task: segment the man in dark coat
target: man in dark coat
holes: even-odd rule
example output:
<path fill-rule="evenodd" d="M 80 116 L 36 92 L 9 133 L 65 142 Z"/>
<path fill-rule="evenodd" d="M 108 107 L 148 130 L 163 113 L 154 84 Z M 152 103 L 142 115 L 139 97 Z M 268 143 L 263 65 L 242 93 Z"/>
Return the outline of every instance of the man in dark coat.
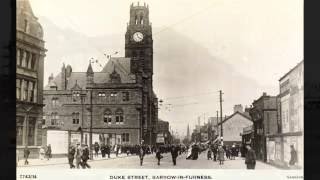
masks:
<path fill-rule="evenodd" d="M 101 144 L 100 149 L 102 157 L 103 158 L 105 158 L 106 151 L 106 147 L 105 144 Z"/>
<path fill-rule="evenodd" d="M 89 150 L 87 145 L 86 144 L 83 150 L 81 160 L 82 158 L 82 167 L 84 168 L 88 167 L 86 168 L 90 168 L 90 166 L 87 162 L 87 161 L 89 158 Z"/>
<path fill-rule="evenodd" d="M 30 156 L 30 151 L 26 145 L 24 151 L 24 156 L 25 160 L 24 164 L 27 165 L 29 164 L 28 160 L 29 154 Z"/>
<path fill-rule="evenodd" d="M 171 152 L 173 164 L 175 167 L 176 163 L 176 159 L 178 156 L 178 150 L 179 152 L 178 146 L 177 148 L 174 144 L 171 149 Z"/>
<path fill-rule="evenodd" d="M 95 142 L 94 147 L 95 153 L 95 157 L 98 157 L 98 154 L 100 147 L 98 143 L 99 142 Z"/>
<path fill-rule="evenodd" d="M 70 146 L 69 149 L 68 155 L 68 159 L 70 167 L 70 169 L 75 168 L 75 165 L 73 164 L 75 153 L 76 151 L 74 146 Z"/>
<path fill-rule="evenodd" d="M 140 144 L 139 151 L 140 165 L 141 166 L 142 166 L 145 153 L 145 148 L 141 145 Z"/>
<path fill-rule="evenodd" d="M 161 154 L 161 152 L 159 148 L 157 148 L 156 151 L 156 158 L 158 159 L 158 163 L 156 164 L 160 165 L 160 161 L 163 157 Z"/>
<path fill-rule="evenodd" d="M 45 155 L 46 155 L 48 161 L 51 157 L 52 155 L 52 153 L 51 146 L 50 143 L 47 147 Z"/>
<path fill-rule="evenodd" d="M 111 149 L 110 145 L 107 145 L 106 148 L 106 153 L 108 156 L 109 159 L 110 157 Z"/>
<path fill-rule="evenodd" d="M 214 158 L 213 160 L 216 161 L 217 159 L 217 147 L 218 146 L 214 145 L 213 150 L 212 149 Z"/>
<path fill-rule="evenodd" d="M 255 151 L 249 146 L 251 145 L 248 145 L 246 146 L 248 150 L 246 154 L 245 161 L 246 166 L 247 164 L 247 169 L 255 169 L 256 161 L 256 156 Z"/>
<path fill-rule="evenodd" d="M 291 153 L 290 151 L 291 157 L 289 163 L 290 166 L 294 166 L 297 161 L 297 153 L 293 145 L 291 145 L 290 147 L 291 149 Z"/>
<path fill-rule="evenodd" d="M 200 150 L 198 145 L 194 145 L 192 149 L 193 150 L 192 155 L 192 160 L 197 160 L 198 158 L 199 152 Z"/>

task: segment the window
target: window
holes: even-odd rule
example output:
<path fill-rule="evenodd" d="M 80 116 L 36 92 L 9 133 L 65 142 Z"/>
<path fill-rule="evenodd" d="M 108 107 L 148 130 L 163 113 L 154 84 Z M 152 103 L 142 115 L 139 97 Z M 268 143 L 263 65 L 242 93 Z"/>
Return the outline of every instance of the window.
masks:
<path fill-rule="evenodd" d="M 36 54 L 33 53 L 32 55 L 31 62 L 31 68 L 32 70 L 36 70 Z"/>
<path fill-rule="evenodd" d="M 137 55 L 136 51 L 133 51 L 132 53 L 132 57 L 137 57 Z"/>
<path fill-rule="evenodd" d="M 129 101 L 129 92 L 122 92 L 122 95 L 123 101 Z"/>
<path fill-rule="evenodd" d="M 57 112 L 53 112 L 52 114 L 51 112 L 51 125 L 58 125 L 58 123 L 59 117 Z"/>
<path fill-rule="evenodd" d="M 16 62 L 19 67 L 20 64 L 20 58 L 21 54 L 20 56 L 21 52 L 19 48 L 16 50 L 17 55 L 16 53 L 16 60 L 17 58 Z"/>
<path fill-rule="evenodd" d="M 24 32 L 27 32 L 28 28 L 28 22 L 25 18 L 24 23 Z"/>
<path fill-rule="evenodd" d="M 29 67 L 29 65 L 30 61 L 29 63 L 30 57 L 30 53 L 26 51 L 26 58 L 24 67 L 27 68 Z"/>
<path fill-rule="evenodd" d="M 21 94 L 21 80 L 20 79 L 16 79 L 16 99 L 19 100 L 20 100 Z"/>
<path fill-rule="evenodd" d="M 117 96 L 117 92 L 111 92 L 110 97 L 111 95 L 111 101 L 115 101 Z"/>
<path fill-rule="evenodd" d="M 29 102 L 33 102 L 34 100 L 34 83 L 33 82 L 29 82 L 29 89 L 28 93 L 30 93 L 28 95 L 29 99 L 28 100 Z"/>
<path fill-rule="evenodd" d="M 103 119 L 104 123 L 111 124 L 112 122 L 112 115 L 110 110 L 108 109 L 107 109 L 104 114 L 104 115 Z"/>
<path fill-rule="evenodd" d="M 98 97 L 105 97 L 106 96 L 105 92 L 99 92 L 98 95 Z"/>
<path fill-rule="evenodd" d="M 73 97 L 79 97 L 80 96 L 80 92 L 78 91 L 73 91 L 72 94 Z"/>
<path fill-rule="evenodd" d="M 80 113 L 79 112 L 75 113 L 76 112 L 72 113 L 73 124 L 79 124 L 79 117 Z"/>
<path fill-rule="evenodd" d="M 35 132 L 36 118 L 32 117 L 30 117 L 28 121 L 28 145 L 35 145 Z"/>
<path fill-rule="evenodd" d="M 57 97 L 53 97 L 52 100 L 52 106 L 55 107 L 58 105 L 58 98 Z"/>
<path fill-rule="evenodd" d="M 124 120 L 123 111 L 122 109 L 118 109 L 115 113 L 116 117 L 116 124 L 123 124 Z"/>
<path fill-rule="evenodd" d="M 122 136 L 122 141 L 126 143 L 129 143 L 129 133 L 123 133 Z"/>
<path fill-rule="evenodd" d="M 23 86 L 23 101 L 27 101 L 28 99 L 28 83 L 29 85 L 28 81 L 25 81 L 24 79 L 23 83 L 24 81 Z"/>

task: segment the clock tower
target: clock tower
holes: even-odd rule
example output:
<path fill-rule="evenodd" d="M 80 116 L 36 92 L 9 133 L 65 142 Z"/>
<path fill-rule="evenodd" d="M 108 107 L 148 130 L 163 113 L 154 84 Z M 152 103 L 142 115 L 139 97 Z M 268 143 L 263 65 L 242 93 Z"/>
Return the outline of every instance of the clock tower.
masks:
<path fill-rule="evenodd" d="M 130 18 L 125 36 L 125 57 L 131 57 L 131 72 L 136 73 L 143 72 L 143 74 L 149 78 L 152 78 L 153 70 L 153 50 L 152 29 L 151 24 L 149 21 L 149 7 L 144 3 L 142 6 L 139 2 L 135 5 L 131 3 L 130 10 Z"/>

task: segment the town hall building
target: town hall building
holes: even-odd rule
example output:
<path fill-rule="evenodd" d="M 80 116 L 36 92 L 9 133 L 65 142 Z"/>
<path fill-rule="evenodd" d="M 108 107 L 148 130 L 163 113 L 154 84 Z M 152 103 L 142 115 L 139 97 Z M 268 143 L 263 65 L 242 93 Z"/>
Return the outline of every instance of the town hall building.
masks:
<path fill-rule="evenodd" d="M 44 91 L 44 107 L 47 136 L 51 136 L 50 131 L 54 132 L 64 131 L 68 131 L 68 144 L 79 141 L 85 144 L 95 143 L 95 142 L 113 145 L 118 144 L 138 144 L 143 141 L 146 144 L 155 144 L 157 135 L 156 126 L 158 118 L 158 100 L 153 90 L 153 44 L 151 23 L 149 21 L 149 9 L 148 5 L 131 4 L 130 11 L 130 18 L 125 36 L 125 57 L 111 57 L 101 72 L 94 72 L 90 62 L 86 71 L 82 72 L 73 72 L 70 65 L 63 65 L 59 74 L 55 76 L 51 75 Z M 47 142 L 54 138 L 47 137 Z M 93 133 L 92 138 L 90 138 L 90 131 Z M 79 136 L 75 136 L 80 133 L 80 141 Z M 89 139 L 93 139 L 91 143 Z"/>

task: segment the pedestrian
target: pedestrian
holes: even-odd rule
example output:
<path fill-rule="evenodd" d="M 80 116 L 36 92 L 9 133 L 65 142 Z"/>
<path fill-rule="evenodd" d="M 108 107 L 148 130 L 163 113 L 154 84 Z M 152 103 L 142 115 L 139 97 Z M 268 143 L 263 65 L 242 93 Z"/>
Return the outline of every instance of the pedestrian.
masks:
<path fill-rule="evenodd" d="M 216 161 L 217 159 L 217 147 L 218 146 L 214 145 L 213 150 L 212 149 L 214 158 L 213 160 Z"/>
<path fill-rule="evenodd" d="M 226 158 L 229 159 L 230 159 L 230 150 L 229 146 L 226 146 L 225 150 Z"/>
<path fill-rule="evenodd" d="M 75 155 L 75 153 L 76 151 L 74 146 L 70 146 L 69 149 L 68 156 L 68 160 L 70 167 L 70 169 L 75 168 L 75 165 L 73 163 Z"/>
<path fill-rule="evenodd" d="M 294 145 L 290 145 L 291 151 L 290 153 L 291 155 L 289 163 L 290 166 L 294 166 L 296 164 L 297 160 L 297 153 L 294 147 Z"/>
<path fill-rule="evenodd" d="M 27 146 L 25 146 L 24 151 L 24 156 L 25 160 L 24 164 L 27 165 L 29 164 L 28 160 L 29 154 L 30 156 L 30 151 Z"/>
<path fill-rule="evenodd" d="M 98 143 L 99 142 L 95 142 L 94 147 L 95 153 L 95 157 L 98 157 L 98 154 L 100 147 Z"/>
<path fill-rule="evenodd" d="M 212 159 L 212 152 L 210 147 L 209 146 L 207 153 L 207 159 L 209 159 L 207 160 Z"/>
<path fill-rule="evenodd" d="M 81 158 L 82 160 L 82 166 L 84 169 L 87 168 L 91 168 L 89 164 L 87 162 L 89 158 L 89 152 L 88 145 L 85 145 L 84 149 L 83 150 Z"/>
<path fill-rule="evenodd" d="M 156 164 L 160 165 L 160 161 L 163 157 L 161 154 L 161 152 L 159 148 L 157 148 L 156 151 L 156 158 L 158 159 L 158 163 Z"/>
<path fill-rule="evenodd" d="M 100 149 L 102 157 L 103 158 L 105 158 L 106 151 L 106 147 L 105 144 L 101 144 Z"/>
<path fill-rule="evenodd" d="M 174 144 L 171 149 L 171 152 L 173 164 L 175 167 L 176 163 L 176 160 L 178 156 L 178 150 L 179 152 L 178 146 L 177 148 Z"/>
<path fill-rule="evenodd" d="M 218 156 L 219 164 L 222 165 L 224 164 L 224 158 L 225 150 L 221 147 L 223 146 L 219 145 L 218 150 Z"/>
<path fill-rule="evenodd" d="M 105 151 L 106 149 L 106 153 L 108 156 L 109 159 L 110 157 L 111 149 L 110 145 L 107 145 Z"/>
<path fill-rule="evenodd" d="M 46 151 L 45 155 L 46 153 L 47 160 L 49 160 L 52 156 L 52 152 L 50 143 L 47 147 Z"/>
<path fill-rule="evenodd" d="M 247 165 L 247 169 L 255 169 L 256 161 L 256 156 L 255 152 L 251 147 L 250 145 L 245 146 L 247 147 L 247 151 L 245 159 L 245 164 Z"/>
<path fill-rule="evenodd" d="M 42 146 L 39 151 L 39 156 L 41 160 L 43 160 L 45 156 L 45 150 L 43 146 Z"/>
<path fill-rule="evenodd" d="M 75 156 L 76 160 L 76 168 L 79 169 L 80 167 L 81 166 L 82 166 L 81 158 L 82 156 L 82 149 L 80 145 L 81 144 L 77 144 L 76 152 Z"/>
<path fill-rule="evenodd" d="M 145 151 L 143 147 L 141 146 L 143 145 L 140 145 L 139 150 L 140 166 L 142 166 L 145 153 Z"/>

